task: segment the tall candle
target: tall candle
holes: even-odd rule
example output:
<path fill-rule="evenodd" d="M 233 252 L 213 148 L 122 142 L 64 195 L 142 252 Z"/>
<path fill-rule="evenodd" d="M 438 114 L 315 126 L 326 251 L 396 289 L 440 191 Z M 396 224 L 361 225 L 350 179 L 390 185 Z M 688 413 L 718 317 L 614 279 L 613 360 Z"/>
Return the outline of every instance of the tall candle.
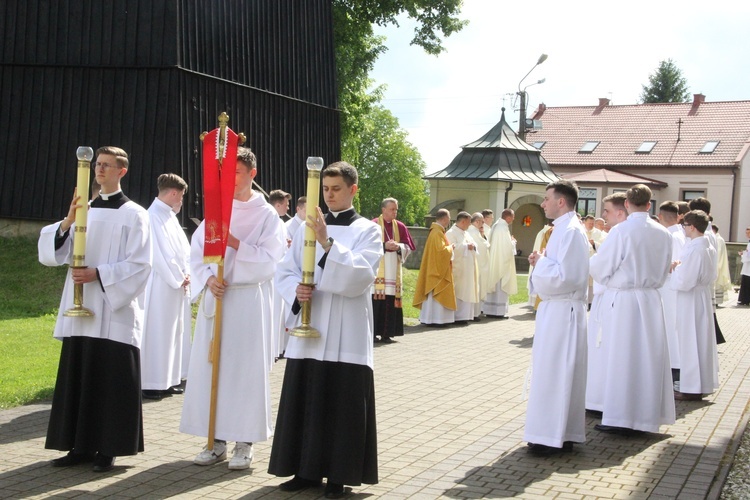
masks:
<path fill-rule="evenodd" d="M 323 165 L 323 158 L 317 157 L 308 157 L 307 162 L 307 167 L 308 171 L 306 215 L 315 219 L 318 217 L 317 211 L 320 192 L 320 178 Z M 312 228 L 305 226 L 305 237 L 303 254 L 302 283 L 309 284 L 314 284 L 315 259 L 316 253 L 316 239 L 315 234 Z"/>

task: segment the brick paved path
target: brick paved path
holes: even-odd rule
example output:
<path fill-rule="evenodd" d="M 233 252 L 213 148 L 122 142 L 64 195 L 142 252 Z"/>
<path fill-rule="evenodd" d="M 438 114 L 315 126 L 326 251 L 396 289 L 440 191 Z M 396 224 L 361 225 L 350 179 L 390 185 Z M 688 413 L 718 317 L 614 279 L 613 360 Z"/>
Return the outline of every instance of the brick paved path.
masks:
<path fill-rule="evenodd" d="M 717 498 L 737 443 L 746 424 L 745 409 L 750 399 L 750 309 L 731 306 L 719 309 L 718 316 L 728 342 L 719 348 L 721 388 L 703 402 L 677 402 L 677 424 L 662 427 L 663 433 L 634 438 L 605 435 L 593 430 L 596 420 L 587 420 L 587 444 L 576 446 L 575 452 L 547 459 L 528 456 L 522 437 L 526 403 L 520 398 L 531 351 L 534 322 L 529 308 L 513 305 L 509 321 L 484 319 L 468 326 L 439 329 L 410 327 L 396 345 L 377 345 L 375 352 L 380 484 L 355 488 L 351 498 L 506 498 Z M 281 480 L 266 474 L 271 441 L 255 445 L 255 461 L 250 471 L 228 471 L 226 462 L 209 467 L 197 467 L 190 462 L 205 440 L 178 433 L 182 396 L 144 403 L 146 452 L 135 457 L 119 457 L 112 473 L 94 474 L 87 465 L 58 470 L 47 463 L 61 453 L 42 448 L 50 405 L 39 404 L 0 411 L 0 498 L 77 497 L 164 498 L 315 498 L 323 496 L 321 488 L 294 495 L 277 491 Z M 283 372 L 283 360 L 272 372 L 273 400 L 277 403 Z"/>

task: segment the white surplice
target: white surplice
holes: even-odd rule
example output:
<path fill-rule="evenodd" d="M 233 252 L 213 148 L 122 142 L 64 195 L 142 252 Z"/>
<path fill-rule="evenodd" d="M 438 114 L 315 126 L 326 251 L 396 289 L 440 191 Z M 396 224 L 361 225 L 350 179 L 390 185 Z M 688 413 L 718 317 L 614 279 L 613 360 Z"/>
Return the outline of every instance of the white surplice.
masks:
<path fill-rule="evenodd" d="M 474 311 L 474 317 L 478 317 L 482 310 L 483 303 L 489 290 L 489 251 L 490 245 L 488 239 L 483 236 L 476 226 L 470 225 L 467 231 L 472 238 L 476 246 L 477 265 L 479 278 L 479 301 L 476 305 Z"/>
<path fill-rule="evenodd" d="M 677 292 L 669 284 L 671 277 L 671 273 L 669 273 L 663 286 L 658 289 L 663 303 L 669 355 L 671 369 L 680 369 L 679 343 L 677 328 L 677 317 L 679 313 L 676 302 L 677 298 Z M 681 225 L 675 224 L 667 228 L 672 238 L 672 262 L 679 260 L 682 249 L 685 244 L 685 236 Z"/>
<path fill-rule="evenodd" d="M 175 214 L 170 206 L 156 198 L 148 209 L 150 225 L 153 256 L 153 264 L 146 291 L 146 302 L 143 337 L 141 345 L 141 387 L 145 390 L 164 390 L 180 384 L 182 373 L 183 344 L 186 328 L 189 332 L 192 328 L 191 322 L 184 321 L 190 317 L 190 297 L 182 285 L 189 273 L 190 244 Z"/>
<path fill-rule="evenodd" d="M 303 218 L 300 218 L 298 214 L 294 214 L 296 215 L 284 223 L 288 238 L 293 239 L 296 233 L 301 226 L 304 230 L 305 222 Z M 304 231 L 303 232 L 300 234 L 304 234 Z"/>
<path fill-rule="evenodd" d="M 531 380 L 524 435 L 524 441 L 560 448 L 566 441 L 585 442 L 586 330 L 586 300 L 589 272 L 589 243 L 575 213 L 571 211 L 557 218 L 554 223 L 555 229 L 550 238 L 544 254 L 537 262 L 530 279 L 530 291 L 539 295 L 543 300 L 537 312 L 533 346 Z"/>
<path fill-rule="evenodd" d="M 88 212 L 85 262 L 87 267 L 97 269 L 99 279 L 83 285 L 83 306 L 94 313 L 94 317 L 66 317 L 63 313 L 73 306 L 73 283 L 70 269 L 67 274 L 54 333 L 55 338 L 78 336 L 108 339 L 140 348 L 143 324 L 144 293 L 151 269 L 151 250 L 148 212 L 131 200 L 115 210 L 106 208 L 91 208 Z M 55 239 L 60 223 L 56 223 L 42 228 L 38 245 L 40 263 L 50 266 L 67 264 L 72 265 L 73 242 L 76 224 L 71 225 L 70 234 L 59 249 L 55 250 Z"/>
<path fill-rule="evenodd" d="M 517 293 L 517 282 L 515 261 L 516 247 L 511 235 L 508 223 L 500 218 L 493 226 L 490 238 L 488 290 L 483 309 L 486 315 L 503 316 L 508 313 L 510 296 Z"/>
<path fill-rule="evenodd" d="M 677 293 L 676 303 L 678 312 L 676 321 L 679 338 L 680 358 L 680 392 L 694 394 L 711 394 L 718 386 L 718 358 L 711 300 L 716 275 L 715 262 L 715 250 L 711 248 L 707 239 L 703 236 L 687 241 L 679 258 L 681 262 L 672 273 L 670 285 Z"/>
<path fill-rule="evenodd" d="M 326 256 L 324 269 L 319 264 L 325 253 L 320 244 L 316 244 L 314 280 L 315 286 L 311 302 L 311 326 L 320 332 L 320 338 L 302 338 L 293 336 L 289 337 L 285 357 L 295 359 L 310 359 L 358 364 L 373 368 L 373 320 L 370 287 L 374 281 L 383 251 L 380 228 L 368 219 L 360 217 L 347 226 L 328 225 L 327 234 L 335 241 Z M 297 286 L 301 281 L 302 258 L 304 238 L 297 236 L 279 266 L 275 279 L 278 292 L 289 305 L 295 304 Z M 286 323 L 289 328 L 300 325 L 301 315 L 290 312 Z"/>
<path fill-rule="evenodd" d="M 647 212 L 634 212 L 625 221 L 612 228 L 600 250 L 590 260 L 590 271 L 594 280 L 608 287 L 602 298 L 602 316 L 607 318 L 603 334 L 610 343 L 607 375 L 605 387 L 602 424 L 650 432 L 659 432 L 659 425 L 675 423 L 675 410 L 663 307 L 658 290 L 664 283 L 669 272 L 672 254 L 672 239 L 668 230 L 651 219 Z"/>
<path fill-rule="evenodd" d="M 272 434 L 269 352 L 272 348 L 273 277 L 286 245 L 282 223 L 273 207 L 258 192 L 254 192 L 248 202 L 234 200 L 229 232 L 240 241 L 238 251 L 228 246 L 225 254 L 224 277 L 227 288 L 222 300 L 222 322 L 215 438 L 223 440 L 257 442 L 267 440 Z M 217 275 L 217 265 L 203 263 L 205 231 L 203 221 L 193 235 L 191 247 L 192 292 L 194 297 L 204 291 L 199 308 L 180 428 L 181 432 L 206 437 L 208 429 L 212 368 L 208 360 L 217 303 L 212 293 L 205 287 L 209 277 Z"/>
<path fill-rule="evenodd" d="M 717 245 L 717 260 L 718 262 L 717 277 L 714 287 L 717 305 L 726 302 L 729 298 L 728 293 L 734 288 L 730 276 L 726 243 L 722 236 L 717 231 L 716 235 Z"/>
<path fill-rule="evenodd" d="M 466 321 L 474 318 L 474 307 L 479 301 L 479 281 L 476 250 L 471 249 L 469 245 L 475 245 L 473 239 L 469 233 L 454 224 L 446 233 L 446 237 L 450 243 L 454 245 L 453 260 L 453 274 L 457 305 L 455 316 L 455 321 Z"/>

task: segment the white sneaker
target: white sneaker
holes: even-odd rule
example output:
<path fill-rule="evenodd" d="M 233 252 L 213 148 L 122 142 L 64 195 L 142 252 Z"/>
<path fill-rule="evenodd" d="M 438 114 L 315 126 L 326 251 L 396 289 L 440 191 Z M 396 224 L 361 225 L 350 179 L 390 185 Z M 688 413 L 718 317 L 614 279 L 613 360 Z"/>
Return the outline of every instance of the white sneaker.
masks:
<path fill-rule="evenodd" d="M 228 465 L 228 470 L 244 470 L 249 468 L 252 462 L 253 456 L 253 448 L 252 443 L 237 442 L 233 452 L 233 456 Z"/>
<path fill-rule="evenodd" d="M 227 455 L 225 442 L 217 441 L 215 439 L 214 443 L 213 450 L 209 450 L 205 448 L 197 455 L 193 462 L 194 464 L 204 466 L 212 465 L 224 460 L 226 460 Z"/>

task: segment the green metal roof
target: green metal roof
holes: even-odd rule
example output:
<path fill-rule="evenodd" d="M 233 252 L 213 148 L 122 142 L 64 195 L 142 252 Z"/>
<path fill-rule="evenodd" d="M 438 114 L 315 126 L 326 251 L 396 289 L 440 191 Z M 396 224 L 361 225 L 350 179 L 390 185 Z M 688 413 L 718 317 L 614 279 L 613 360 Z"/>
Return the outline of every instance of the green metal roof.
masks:
<path fill-rule="evenodd" d="M 500 122 L 479 139 L 463 146 L 461 151 L 446 168 L 426 176 L 426 179 L 488 180 L 540 184 L 547 184 L 560 178 L 551 170 L 539 151 L 519 138 L 505 120 L 505 109 L 503 108 Z"/>

